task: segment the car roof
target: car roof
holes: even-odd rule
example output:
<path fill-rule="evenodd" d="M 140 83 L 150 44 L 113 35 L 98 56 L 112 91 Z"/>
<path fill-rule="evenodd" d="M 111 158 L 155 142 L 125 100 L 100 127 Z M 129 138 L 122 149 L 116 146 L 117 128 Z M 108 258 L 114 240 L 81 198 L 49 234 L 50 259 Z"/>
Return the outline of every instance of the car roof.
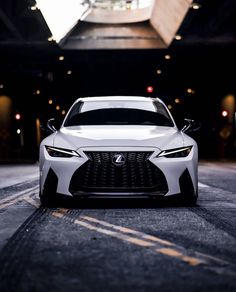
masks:
<path fill-rule="evenodd" d="M 81 101 L 116 101 L 151 101 L 156 101 L 163 102 L 158 98 L 149 97 L 139 96 L 94 96 L 92 97 L 86 97 L 78 98 L 76 101 L 76 102 Z"/>

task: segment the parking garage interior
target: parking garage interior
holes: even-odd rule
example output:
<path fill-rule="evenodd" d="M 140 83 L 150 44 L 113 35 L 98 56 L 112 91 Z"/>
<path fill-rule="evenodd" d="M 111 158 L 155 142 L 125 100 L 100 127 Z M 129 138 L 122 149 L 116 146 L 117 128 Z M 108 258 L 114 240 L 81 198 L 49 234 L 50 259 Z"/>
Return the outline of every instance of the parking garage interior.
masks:
<path fill-rule="evenodd" d="M 18 291 L 96 292 L 193 291 L 236 291 L 235 277 L 236 273 L 236 222 L 235 218 L 236 170 L 236 4 L 234 0 L 20 0 L 1 0 L 0 6 L 0 292 Z M 199 161 L 195 165 L 194 186 L 187 168 L 180 174 L 178 162 L 194 150 L 196 158 L 196 144 L 185 147 L 160 150 L 161 159 L 171 159 L 168 178 L 160 171 L 158 162 L 151 164 L 149 152 L 126 152 L 115 149 L 104 152 L 87 152 L 84 157 L 89 157 L 84 177 L 88 197 L 81 196 L 80 171 L 76 159 L 83 158 L 74 150 L 57 148 L 45 145 L 45 153 L 56 152 L 55 157 L 63 157 L 65 163 L 72 158 L 76 171 L 58 171 L 63 179 L 60 188 L 67 192 L 68 197 L 57 205 L 47 205 L 39 198 L 43 188 L 57 201 L 57 175 L 50 167 L 44 185 L 39 187 L 43 169 L 40 174 L 39 147 L 43 139 L 49 135 L 47 121 L 54 117 L 60 126 L 72 103 L 79 98 L 110 96 L 120 102 L 122 96 L 142 96 L 163 99 L 181 131 L 186 119 L 193 119 L 201 128 L 188 134 L 198 143 Z M 162 195 L 145 198 L 132 196 L 117 197 L 110 193 L 118 184 L 108 187 L 107 181 L 115 184 L 118 177 L 136 192 L 140 191 L 140 184 L 151 177 L 153 169 L 159 171 L 156 175 L 156 185 L 164 185 Z M 191 204 L 185 204 L 177 197 L 166 198 L 169 181 L 178 183 L 180 191 L 196 197 Z M 104 184 L 103 197 L 94 198 L 90 182 Z M 73 174 L 72 187 L 67 189 L 65 178 L 69 172 Z M 125 164 L 127 157 L 131 157 L 127 167 L 133 175 L 127 174 L 119 163 Z M 142 148 L 142 136 L 135 147 Z M 154 187 L 150 179 L 147 186 Z"/>
<path fill-rule="evenodd" d="M 80 20 L 74 21 L 73 26 L 55 41 L 43 13 L 34 1 L 7 1 L 1 4 L 0 61 L 1 66 L 0 79 L 0 100 L 2 112 L 1 125 L 1 161 L 28 160 L 37 160 L 39 143 L 44 136 L 39 126 L 52 117 L 62 120 L 72 102 L 78 97 L 106 95 L 135 95 L 159 97 L 165 101 L 181 126 L 182 118 L 198 119 L 202 125 L 201 130 L 193 136 L 199 141 L 200 158 L 235 158 L 235 6 L 234 1 L 200 1 L 194 2 L 184 1 L 173 7 L 163 1 L 152 2 L 142 1 L 107 1 L 80 1 L 84 10 Z M 169 23 L 170 14 L 166 16 L 167 21 L 162 19 L 166 10 L 176 9 L 176 22 Z M 112 17 L 105 16 L 112 12 Z"/>

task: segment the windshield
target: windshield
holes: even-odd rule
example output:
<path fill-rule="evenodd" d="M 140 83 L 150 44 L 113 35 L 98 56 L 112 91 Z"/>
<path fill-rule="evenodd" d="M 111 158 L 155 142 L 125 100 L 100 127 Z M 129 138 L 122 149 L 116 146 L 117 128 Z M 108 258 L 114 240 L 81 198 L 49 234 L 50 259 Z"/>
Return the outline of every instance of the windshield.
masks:
<path fill-rule="evenodd" d="M 164 126 L 173 127 L 174 125 L 168 113 L 163 105 L 159 102 L 148 102 L 148 110 L 146 110 L 143 103 L 138 104 L 137 102 L 135 106 L 134 103 L 130 103 L 124 107 L 112 102 L 109 103 L 109 107 L 103 106 L 99 108 L 99 103 L 92 102 L 94 105 L 94 109 L 93 106 L 86 104 L 89 102 L 82 102 L 80 101 L 74 105 L 69 114 L 64 124 L 65 127 L 71 126 L 94 125 L 145 125 Z M 118 105 L 120 107 L 115 107 Z"/>

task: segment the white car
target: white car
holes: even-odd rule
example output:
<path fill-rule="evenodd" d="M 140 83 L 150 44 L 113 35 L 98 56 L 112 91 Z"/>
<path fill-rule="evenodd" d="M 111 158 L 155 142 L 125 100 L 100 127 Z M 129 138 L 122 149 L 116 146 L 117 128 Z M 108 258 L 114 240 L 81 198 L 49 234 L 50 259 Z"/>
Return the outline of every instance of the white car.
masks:
<path fill-rule="evenodd" d="M 47 205 L 55 203 L 60 196 L 79 197 L 166 197 L 177 195 L 187 204 L 195 204 L 198 196 L 198 150 L 196 142 L 184 132 L 197 127 L 192 120 L 186 120 L 187 124 L 182 130 L 178 129 L 172 116 L 165 104 L 159 98 L 123 96 L 106 96 L 104 97 L 86 97 L 77 99 L 68 112 L 61 126 L 57 128 L 53 119 L 49 120 L 47 127 L 52 133 L 41 142 L 40 149 L 40 197 L 42 204 Z"/>

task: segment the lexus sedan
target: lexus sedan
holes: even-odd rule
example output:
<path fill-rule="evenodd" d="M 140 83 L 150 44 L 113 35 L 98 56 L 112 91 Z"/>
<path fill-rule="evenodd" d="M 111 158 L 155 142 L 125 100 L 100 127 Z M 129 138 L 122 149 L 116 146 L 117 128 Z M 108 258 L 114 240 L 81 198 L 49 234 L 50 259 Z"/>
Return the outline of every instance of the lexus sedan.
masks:
<path fill-rule="evenodd" d="M 59 197 L 131 197 L 168 197 L 174 195 L 182 201 L 192 205 L 196 203 L 198 192 L 197 182 L 198 150 L 196 142 L 186 133 L 194 128 L 193 120 L 187 120 L 182 130 L 178 129 L 172 116 L 165 104 L 159 98 L 124 96 L 105 96 L 103 97 L 86 97 L 77 99 L 68 112 L 62 124 L 58 127 L 53 119 L 48 121 L 47 128 L 52 133 L 41 142 L 40 149 L 40 198 L 43 205 L 49 205 L 55 203 Z"/>

